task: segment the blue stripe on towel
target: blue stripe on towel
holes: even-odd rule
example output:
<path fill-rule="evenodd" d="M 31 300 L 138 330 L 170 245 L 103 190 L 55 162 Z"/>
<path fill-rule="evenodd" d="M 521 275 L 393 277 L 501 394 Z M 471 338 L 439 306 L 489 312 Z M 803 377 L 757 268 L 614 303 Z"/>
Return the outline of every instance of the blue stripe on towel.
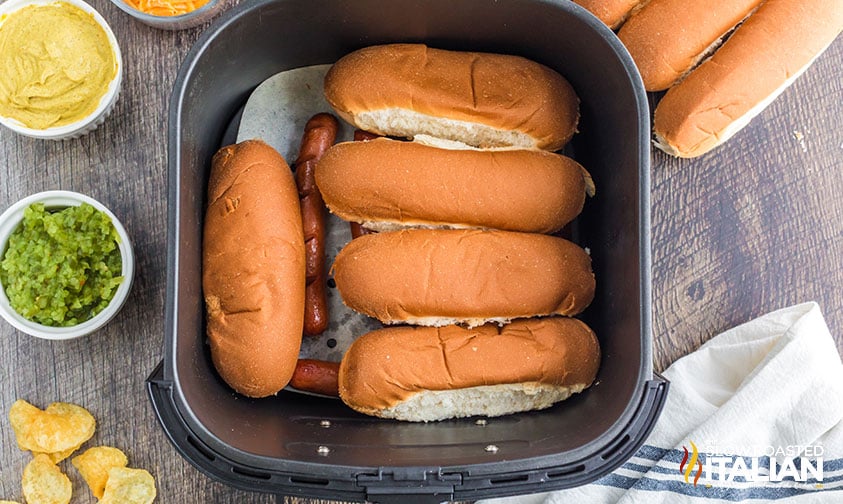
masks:
<path fill-rule="evenodd" d="M 701 483 L 695 486 L 680 480 L 658 480 L 645 477 L 639 479 L 627 477 L 616 474 L 611 474 L 596 481 L 595 484 L 614 487 L 629 490 L 635 490 L 659 492 L 667 492 L 707 499 L 714 499 L 734 502 L 750 499 L 773 500 L 814 493 L 822 492 L 821 489 L 808 489 L 774 486 L 742 488 L 730 488 L 714 486 L 708 487 Z"/>
<path fill-rule="evenodd" d="M 665 454 L 672 450 L 657 447 L 649 445 L 642 445 L 639 449 L 634 456 L 635 456 L 652 460 L 659 460 L 663 458 Z"/>
<path fill-rule="evenodd" d="M 824 460 L 824 471 L 834 471 L 843 469 L 843 458 L 838 458 L 836 459 Z"/>

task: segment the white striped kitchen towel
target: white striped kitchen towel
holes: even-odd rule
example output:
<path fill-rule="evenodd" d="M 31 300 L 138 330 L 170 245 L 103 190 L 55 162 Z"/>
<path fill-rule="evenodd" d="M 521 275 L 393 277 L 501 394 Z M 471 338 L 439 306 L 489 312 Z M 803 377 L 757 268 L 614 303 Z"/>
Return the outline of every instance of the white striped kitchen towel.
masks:
<path fill-rule="evenodd" d="M 770 313 L 712 338 L 693 353 L 676 361 L 663 374 L 671 383 L 663 413 L 645 444 L 621 468 L 589 485 L 573 489 L 535 495 L 488 500 L 486 504 L 559 504 L 563 503 L 684 504 L 751 502 L 843 503 L 843 363 L 817 303 L 804 303 Z"/>

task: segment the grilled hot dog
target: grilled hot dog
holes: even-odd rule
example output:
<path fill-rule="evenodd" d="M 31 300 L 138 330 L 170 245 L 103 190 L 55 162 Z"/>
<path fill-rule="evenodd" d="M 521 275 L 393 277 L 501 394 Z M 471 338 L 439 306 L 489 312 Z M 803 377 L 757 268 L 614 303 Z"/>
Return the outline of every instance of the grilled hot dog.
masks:
<path fill-rule="evenodd" d="M 306 124 L 298 157 L 295 162 L 296 180 L 300 201 L 306 252 L 306 281 L 304 322 L 303 333 L 312 336 L 320 334 L 328 328 L 329 318 L 326 286 L 325 249 L 325 205 L 315 184 L 314 175 L 316 164 L 323 154 L 335 141 L 339 125 L 337 119 L 330 114 L 322 113 L 312 117 Z"/>
<path fill-rule="evenodd" d="M 340 363 L 311 359 L 299 359 L 292 377 L 290 384 L 292 387 L 302 391 L 315 393 L 329 396 L 338 397 L 338 374 Z"/>

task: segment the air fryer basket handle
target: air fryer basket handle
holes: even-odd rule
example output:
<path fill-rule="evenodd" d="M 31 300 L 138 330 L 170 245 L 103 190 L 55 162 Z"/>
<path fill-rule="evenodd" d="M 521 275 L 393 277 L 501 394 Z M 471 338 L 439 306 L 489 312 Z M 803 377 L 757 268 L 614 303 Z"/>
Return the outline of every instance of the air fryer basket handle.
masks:
<path fill-rule="evenodd" d="M 367 502 L 374 504 L 437 504 L 450 502 L 452 495 L 448 495 L 448 499 L 442 501 L 442 496 L 435 494 L 393 494 L 389 495 L 374 496 L 370 495 L 367 498 Z"/>
<path fill-rule="evenodd" d="M 441 502 L 472 500 L 489 497 L 500 497 L 563 489 L 587 484 L 613 471 L 633 456 L 649 435 L 659 417 L 667 396 L 669 382 L 655 373 L 652 380 L 645 382 L 638 408 L 624 430 L 591 458 L 574 463 L 569 467 L 557 467 L 473 476 L 467 472 L 450 472 L 442 467 L 419 467 L 403 472 L 395 468 L 382 468 L 376 474 L 358 473 L 345 480 L 332 480 L 329 486 L 315 485 L 310 489 L 300 480 L 291 479 L 289 474 L 270 472 L 259 474 L 249 467 L 241 467 L 234 461 L 222 456 L 193 435 L 175 405 L 171 383 L 164 376 L 161 362 L 147 379 L 147 390 L 159 421 L 172 444 L 184 457 L 205 474 L 236 488 L 256 490 L 255 481 L 250 481 L 247 476 L 260 476 L 261 491 L 279 494 L 372 502 L 379 504 L 437 504 Z"/>
<path fill-rule="evenodd" d="M 468 473 L 449 473 L 440 468 L 427 468 L 421 471 L 426 477 L 416 476 L 417 487 L 408 486 L 405 476 L 397 478 L 386 469 L 377 475 L 358 475 L 358 485 L 366 488 L 366 501 L 380 504 L 401 504 L 406 503 L 431 504 L 451 500 L 462 501 L 483 498 L 525 494 L 569 488 L 590 483 L 620 467 L 642 446 L 654 427 L 662 411 L 670 383 L 655 372 L 653 378 L 645 382 L 639 404 L 634 415 L 624 429 L 601 450 L 589 459 L 577 462 L 569 469 L 558 467 L 502 474 L 473 476 Z"/>

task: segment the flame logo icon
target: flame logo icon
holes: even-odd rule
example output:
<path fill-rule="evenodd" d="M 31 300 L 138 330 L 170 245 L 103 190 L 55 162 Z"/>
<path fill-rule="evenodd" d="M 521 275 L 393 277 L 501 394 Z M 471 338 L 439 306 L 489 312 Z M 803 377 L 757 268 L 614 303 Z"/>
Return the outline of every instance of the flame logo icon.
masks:
<path fill-rule="evenodd" d="M 683 444 L 684 455 L 680 465 L 679 471 L 684 475 L 684 480 L 686 483 L 690 483 L 689 479 L 695 465 L 697 465 L 697 470 L 693 480 L 693 484 L 695 487 L 702 473 L 702 465 L 699 459 L 699 453 L 697 447 L 692 440 L 690 443 L 692 450 L 689 462 L 689 451 Z"/>

